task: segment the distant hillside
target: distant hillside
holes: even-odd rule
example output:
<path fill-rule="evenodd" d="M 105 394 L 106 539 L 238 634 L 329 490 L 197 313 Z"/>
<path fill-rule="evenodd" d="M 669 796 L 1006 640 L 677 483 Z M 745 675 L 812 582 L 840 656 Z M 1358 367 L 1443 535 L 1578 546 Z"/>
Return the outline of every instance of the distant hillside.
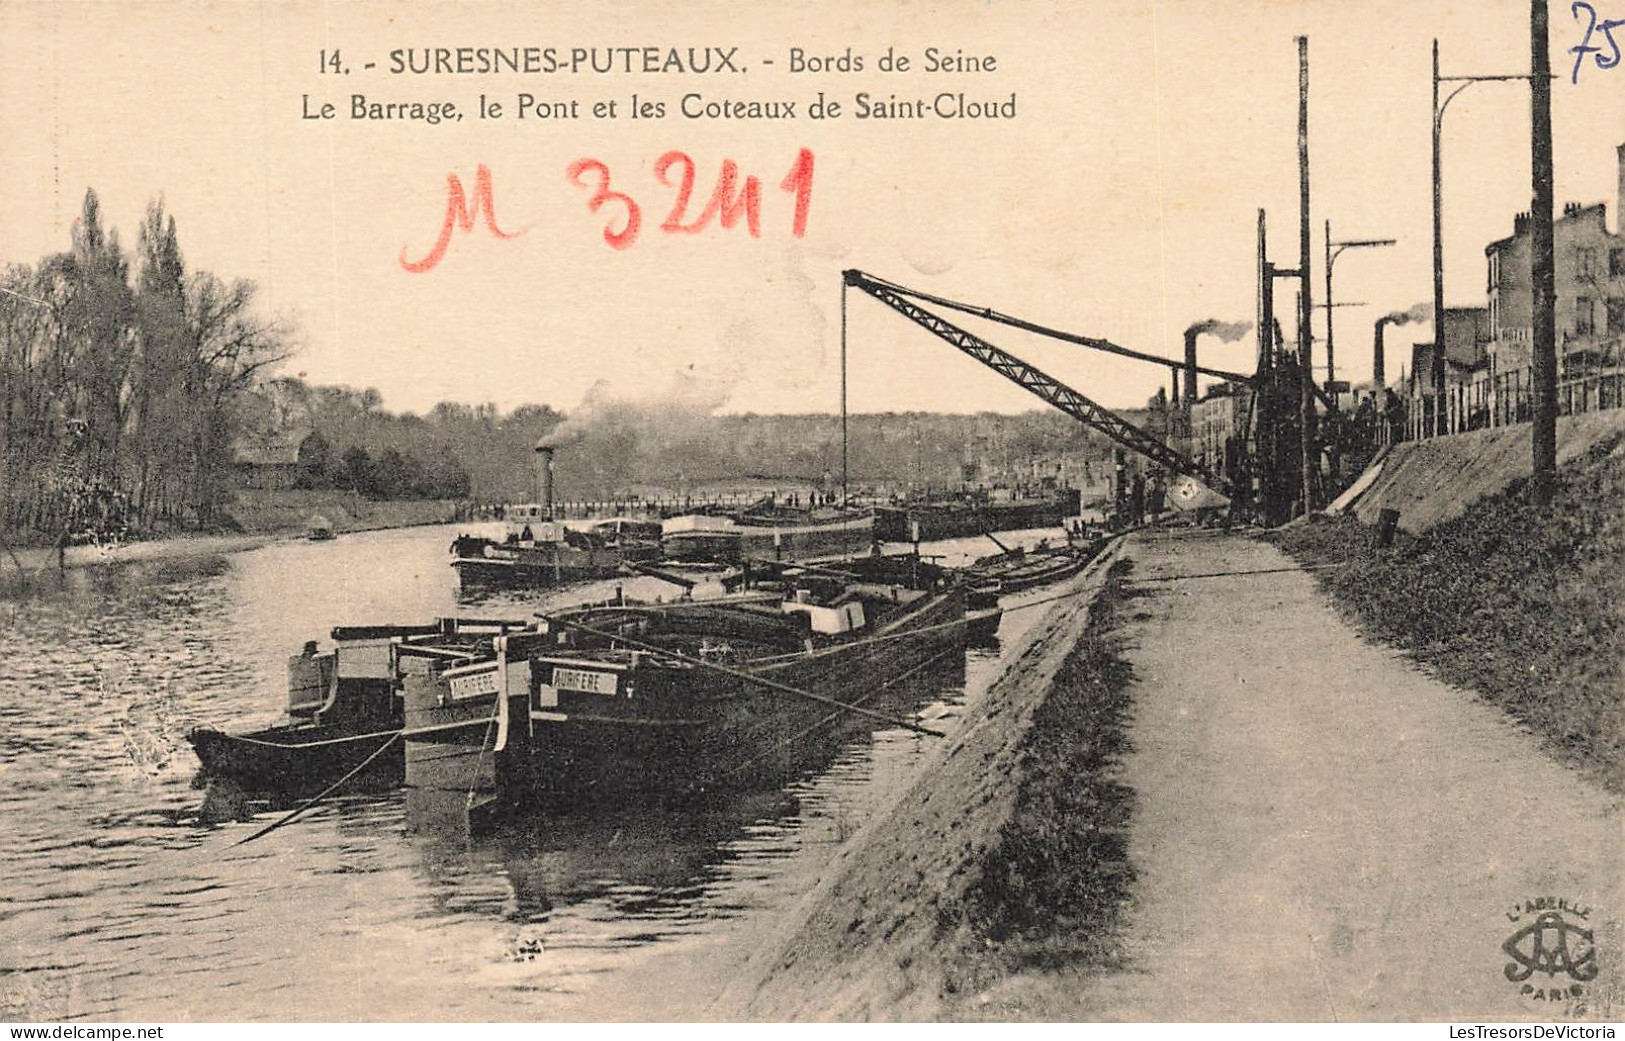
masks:
<path fill-rule="evenodd" d="M 526 501 L 535 495 L 533 447 L 542 438 L 558 443 L 554 474 L 561 499 L 589 499 L 660 490 L 681 494 L 703 485 L 743 478 L 840 480 L 841 428 L 839 415 L 712 415 L 697 403 L 589 400 L 568 416 L 545 406 L 522 406 L 504 414 L 491 405 L 440 404 L 424 416 L 388 412 L 375 391 L 313 386 L 292 378 L 265 383 L 252 410 L 255 427 L 307 427 L 322 434 L 332 461 L 359 447 L 377 459 L 390 452 L 430 471 L 456 470 L 467 475 L 469 497 L 479 501 Z M 1014 415 L 901 413 L 865 414 L 848 417 L 850 482 L 857 487 L 959 486 L 966 478 L 988 483 L 1056 476 L 1076 485 L 1110 471 L 1110 442 L 1060 412 L 1036 411 Z M 1131 422 L 1146 423 L 1146 411 L 1123 412 Z"/>
<path fill-rule="evenodd" d="M 668 438 L 661 422 L 614 425 L 562 445 L 554 463 L 561 496 L 577 498 L 643 484 L 682 492 L 699 485 L 743 477 L 839 481 L 842 459 L 840 416 L 825 414 L 777 415 L 745 414 L 708 417 L 686 424 L 681 438 Z M 851 484 L 862 487 L 958 486 L 968 479 L 978 482 L 1013 482 L 1053 475 L 1074 484 L 1110 466 L 1110 442 L 1062 414 L 1034 412 L 1014 415 L 897 413 L 855 415 L 848 418 L 848 461 Z"/>

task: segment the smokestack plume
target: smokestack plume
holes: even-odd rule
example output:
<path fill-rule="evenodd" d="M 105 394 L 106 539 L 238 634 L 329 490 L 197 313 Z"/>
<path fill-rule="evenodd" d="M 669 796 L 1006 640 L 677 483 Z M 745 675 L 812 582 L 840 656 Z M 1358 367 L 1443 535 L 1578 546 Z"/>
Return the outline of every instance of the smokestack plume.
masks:
<path fill-rule="evenodd" d="M 1251 323 L 1243 322 L 1227 323 L 1213 317 L 1192 324 L 1184 331 L 1185 363 L 1185 401 L 1194 402 L 1197 396 L 1196 379 L 1197 353 L 1196 345 L 1197 337 L 1204 334 L 1213 336 L 1226 343 L 1233 342 L 1246 334 L 1252 327 Z"/>
<path fill-rule="evenodd" d="M 1210 318 L 1193 324 L 1187 328 L 1186 335 L 1211 335 L 1225 342 L 1233 342 L 1239 339 L 1252 329 L 1252 324 L 1247 322 L 1224 322 L 1214 318 Z"/>
<path fill-rule="evenodd" d="M 1415 322 L 1425 322 L 1431 320 L 1433 308 L 1430 303 L 1423 302 L 1415 305 L 1406 310 L 1393 312 L 1383 317 L 1380 321 L 1386 323 L 1396 325 L 1403 325 Z"/>
<path fill-rule="evenodd" d="M 553 462 L 555 447 L 549 440 L 538 441 L 535 447 L 538 488 L 538 500 L 545 520 L 553 520 Z"/>

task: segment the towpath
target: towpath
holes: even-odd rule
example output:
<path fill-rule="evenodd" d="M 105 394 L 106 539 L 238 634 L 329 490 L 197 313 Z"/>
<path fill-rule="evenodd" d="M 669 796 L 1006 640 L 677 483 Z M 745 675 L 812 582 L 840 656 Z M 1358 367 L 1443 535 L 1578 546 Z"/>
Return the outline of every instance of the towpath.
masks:
<path fill-rule="evenodd" d="M 1126 932 L 1130 969 L 1100 976 L 1064 972 L 1020 973 L 981 998 L 979 1017 L 1084 1020 L 1558 1020 L 1618 1014 L 1621 971 L 1622 837 L 1619 800 L 1546 755 L 1500 711 L 1430 677 L 1396 652 L 1364 641 L 1288 557 L 1265 543 L 1232 534 L 1152 532 L 1132 539 L 1132 597 L 1123 612 L 1125 653 L 1135 669 L 1135 709 L 1124 779 L 1137 793 L 1130 853 L 1140 874 Z M 1524 985 L 1509 981 L 1503 943 L 1534 920 L 1527 901 L 1560 899 L 1589 912 L 1566 920 L 1594 932 L 1601 973 L 1588 982 L 1537 972 Z M 1543 995 L 1582 986 L 1585 1008 Z M 1577 957 L 1586 945 L 1570 931 L 1568 952 Z"/>

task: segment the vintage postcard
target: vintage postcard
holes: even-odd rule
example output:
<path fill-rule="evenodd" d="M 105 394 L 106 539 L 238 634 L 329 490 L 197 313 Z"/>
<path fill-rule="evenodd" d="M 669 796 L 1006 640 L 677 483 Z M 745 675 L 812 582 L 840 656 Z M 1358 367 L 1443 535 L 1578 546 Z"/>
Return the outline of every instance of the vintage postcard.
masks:
<path fill-rule="evenodd" d="M 14 1037 L 84 1037 L 79 1026 L 265 1022 L 944 1021 L 1419 1023 L 1557 1023 L 1572 1037 L 1610 1037 L 1622 1003 L 1622 606 L 1625 602 L 1625 0 L 969 0 L 137 3 L 0 1 L 0 999 Z"/>

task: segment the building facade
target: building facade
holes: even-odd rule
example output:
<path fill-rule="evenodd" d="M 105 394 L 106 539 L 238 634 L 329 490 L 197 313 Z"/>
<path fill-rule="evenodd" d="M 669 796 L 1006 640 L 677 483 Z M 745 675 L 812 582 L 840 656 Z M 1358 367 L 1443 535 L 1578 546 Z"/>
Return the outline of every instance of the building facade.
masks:
<path fill-rule="evenodd" d="M 1554 247 L 1559 414 L 1615 407 L 1622 405 L 1621 345 L 1625 338 L 1625 233 L 1608 231 L 1606 204 L 1567 203 L 1554 223 Z M 1520 421 L 1529 418 L 1533 309 L 1529 214 L 1515 216 L 1512 235 L 1487 245 L 1488 337 L 1484 370 L 1475 377 L 1487 385 L 1482 392 L 1487 409 L 1487 426 Z M 1625 146 L 1618 146 L 1619 188 L 1615 223 L 1625 208 Z"/>
<path fill-rule="evenodd" d="M 1445 347 L 1446 403 L 1444 432 L 1452 433 L 1489 425 L 1489 384 L 1491 330 L 1488 307 L 1445 308 L 1441 326 Z M 1412 438 L 1431 436 L 1434 431 L 1434 409 L 1432 376 L 1434 360 L 1434 344 L 1413 344 L 1408 406 L 1406 411 L 1408 436 Z"/>
<path fill-rule="evenodd" d="M 1251 418 L 1252 394 L 1249 389 L 1228 383 L 1221 383 L 1211 387 L 1201 399 L 1189 404 L 1188 437 L 1184 442 L 1187 454 L 1210 470 L 1233 480 L 1242 480 L 1241 461 L 1245 453 Z"/>

